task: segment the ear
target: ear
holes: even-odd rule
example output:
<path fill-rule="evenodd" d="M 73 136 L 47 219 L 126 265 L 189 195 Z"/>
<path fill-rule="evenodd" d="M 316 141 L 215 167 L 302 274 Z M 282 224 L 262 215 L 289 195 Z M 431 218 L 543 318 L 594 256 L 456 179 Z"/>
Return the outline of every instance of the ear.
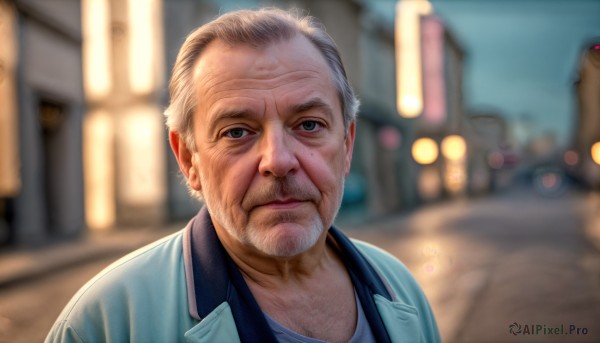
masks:
<path fill-rule="evenodd" d="M 344 144 L 346 153 L 345 160 L 345 173 L 346 177 L 349 173 L 351 164 L 352 157 L 355 138 L 355 120 L 353 120 L 350 124 L 347 131 Z"/>
<path fill-rule="evenodd" d="M 197 155 L 189 149 L 184 140 L 178 132 L 170 131 L 169 136 L 170 145 L 179 165 L 181 171 L 187 180 L 191 188 L 197 191 L 201 191 L 201 186 L 200 179 L 197 168 Z"/>

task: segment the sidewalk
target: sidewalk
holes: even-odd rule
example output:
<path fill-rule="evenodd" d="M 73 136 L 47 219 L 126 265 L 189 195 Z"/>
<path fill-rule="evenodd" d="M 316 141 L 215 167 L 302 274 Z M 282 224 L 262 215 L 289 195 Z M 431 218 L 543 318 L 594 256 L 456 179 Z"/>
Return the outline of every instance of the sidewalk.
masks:
<path fill-rule="evenodd" d="M 41 248 L 25 248 L 12 251 L 0 252 L 0 289 L 6 287 L 37 278 L 55 271 L 102 258 L 114 256 L 115 259 L 143 246 L 183 228 L 184 223 L 180 223 L 161 228 L 136 228 L 118 229 L 108 232 L 90 232 L 83 237 L 64 242 L 50 244 Z"/>

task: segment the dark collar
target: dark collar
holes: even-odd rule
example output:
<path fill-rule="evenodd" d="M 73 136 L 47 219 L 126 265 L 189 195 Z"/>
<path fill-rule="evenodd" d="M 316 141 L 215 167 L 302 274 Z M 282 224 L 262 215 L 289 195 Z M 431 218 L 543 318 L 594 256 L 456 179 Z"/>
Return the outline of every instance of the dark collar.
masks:
<path fill-rule="evenodd" d="M 189 255 L 185 259 L 191 266 L 186 266 L 186 271 L 193 273 L 193 285 L 198 319 L 204 318 L 223 302 L 227 302 L 231 309 L 241 342 L 277 342 L 261 310 L 237 267 L 227 253 L 219 240 L 207 209 L 203 207 L 188 227 L 189 241 L 183 244 L 189 244 Z M 328 240 L 334 241 L 332 245 L 345 263 L 372 330 L 378 342 L 389 342 L 389 338 L 378 313 L 372 296 L 378 294 L 392 300 L 389 292 L 377 273 L 349 239 L 338 228 L 330 227 Z M 196 312 L 191 314 L 196 317 Z"/>

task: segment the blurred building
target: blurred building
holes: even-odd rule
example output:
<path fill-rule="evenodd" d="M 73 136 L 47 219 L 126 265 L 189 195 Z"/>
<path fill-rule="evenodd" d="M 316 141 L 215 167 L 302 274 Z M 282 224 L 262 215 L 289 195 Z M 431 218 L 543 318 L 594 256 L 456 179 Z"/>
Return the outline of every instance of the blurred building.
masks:
<path fill-rule="evenodd" d="M 468 172 L 469 176 L 468 190 L 472 194 L 482 194 L 497 189 L 507 187 L 513 182 L 514 170 L 518 163 L 520 158 L 511 141 L 508 125 L 501 114 L 492 110 L 486 111 L 471 111 L 468 116 L 467 127 L 469 146 Z"/>
<path fill-rule="evenodd" d="M 401 189 L 399 169 L 401 165 L 399 153 L 402 142 L 402 126 L 395 110 L 395 53 L 393 21 L 379 15 L 365 4 L 361 9 L 360 15 L 356 17 L 358 32 L 356 46 L 339 47 L 344 60 L 349 55 L 358 57 L 358 65 L 346 67 L 356 92 L 361 101 L 361 106 L 358 117 L 357 134 L 351 171 L 346 183 L 345 195 L 341 215 L 378 216 L 399 210 L 401 206 Z M 333 36 L 336 41 L 341 38 Z"/>
<path fill-rule="evenodd" d="M 600 187 L 600 142 L 600 127 L 600 37 L 585 44 L 578 66 L 578 78 L 575 84 L 575 89 L 577 105 L 572 144 L 574 154 L 565 155 L 565 160 L 575 175 L 589 187 Z"/>
<path fill-rule="evenodd" d="M 0 146 L 0 243 L 35 244 L 59 237 L 76 235 L 84 230 L 82 176 L 81 127 L 84 104 L 84 98 L 82 90 L 81 55 L 80 2 L 75 0 L 57 0 L 52 2 L 40 0 L 25 0 L 11 1 L 1 0 L 0 5 L 0 39 L 2 46 L 0 53 Z"/>
<path fill-rule="evenodd" d="M 464 110 L 463 76 L 464 50 L 442 19 L 435 15 L 430 4 L 425 1 L 398 1 L 396 17 L 397 74 L 398 86 L 396 99 L 398 113 L 402 118 L 406 143 L 401 150 L 401 159 L 409 164 L 404 167 L 404 186 L 403 193 L 406 199 L 415 203 L 432 201 L 446 197 L 464 196 L 467 192 L 469 172 L 468 165 L 471 143 Z"/>

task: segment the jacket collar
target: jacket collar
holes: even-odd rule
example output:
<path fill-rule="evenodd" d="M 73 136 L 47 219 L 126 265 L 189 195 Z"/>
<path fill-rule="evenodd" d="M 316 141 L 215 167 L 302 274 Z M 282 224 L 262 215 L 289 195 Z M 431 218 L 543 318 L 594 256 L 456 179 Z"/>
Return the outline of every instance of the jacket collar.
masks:
<path fill-rule="evenodd" d="M 228 302 L 241 342 L 277 342 L 262 312 L 256 302 L 236 265 L 226 252 L 218 238 L 213 224 L 207 209 L 204 206 L 186 229 L 184 245 L 184 261 L 188 286 L 188 299 L 191 316 L 199 320 L 204 319 L 223 303 Z M 345 263 L 372 330 L 380 342 L 390 341 L 373 299 L 376 294 L 388 301 L 392 298 L 386 286 L 377 273 L 346 235 L 332 226 L 329 230 L 328 244 L 333 247 Z"/>

